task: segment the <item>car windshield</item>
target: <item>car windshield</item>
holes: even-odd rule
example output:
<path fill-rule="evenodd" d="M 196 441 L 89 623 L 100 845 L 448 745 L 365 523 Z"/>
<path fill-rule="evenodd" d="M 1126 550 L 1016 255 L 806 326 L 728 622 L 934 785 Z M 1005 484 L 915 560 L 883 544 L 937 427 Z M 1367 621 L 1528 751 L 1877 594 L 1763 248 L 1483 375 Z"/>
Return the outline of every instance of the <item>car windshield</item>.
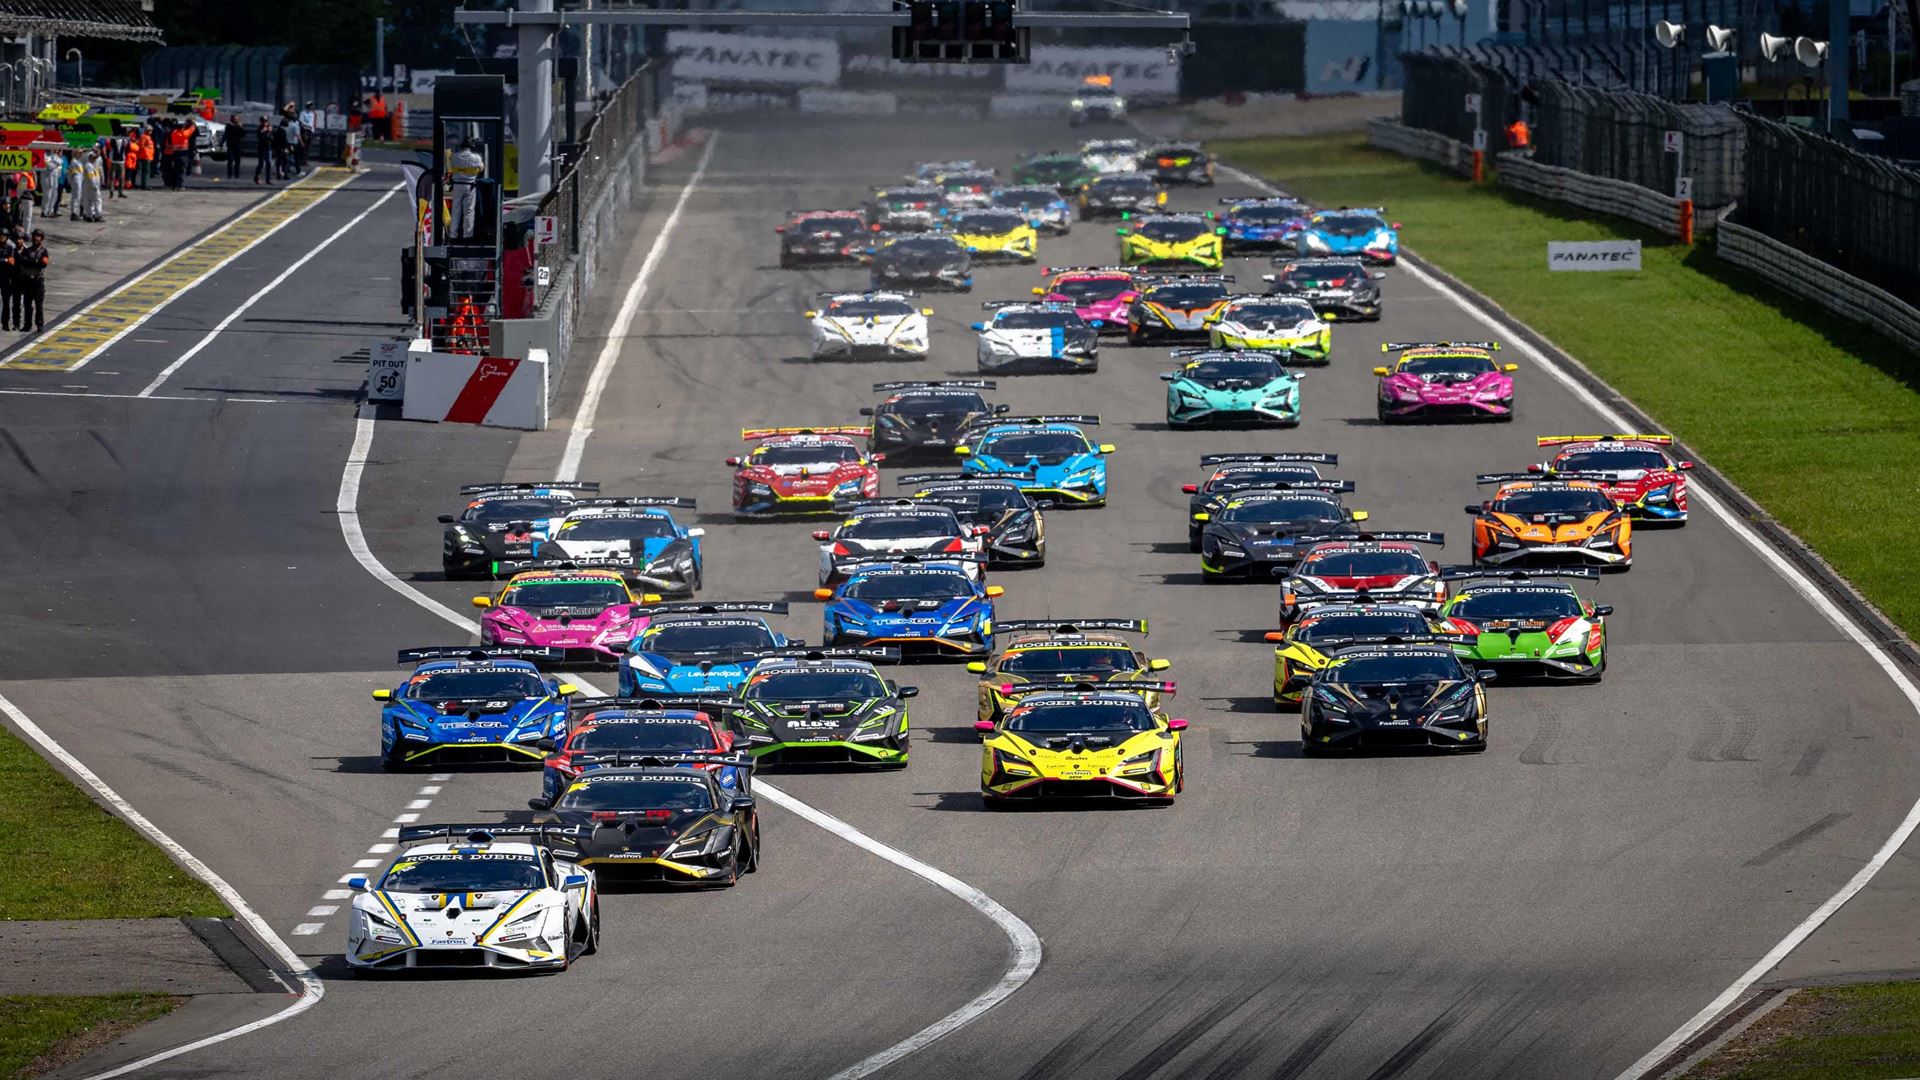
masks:
<path fill-rule="evenodd" d="M 1213 227 L 1209 222 L 1177 219 L 1147 219 L 1137 229 L 1138 234 L 1149 239 L 1163 241 L 1183 241 L 1196 238 L 1211 232 Z"/>
<path fill-rule="evenodd" d="M 1216 383 L 1230 381 L 1251 381 L 1265 383 L 1283 377 L 1286 373 L 1282 365 L 1272 357 L 1234 357 L 1196 361 L 1181 370 L 1184 377 L 1202 383 Z"/>
<path fill-rule="evenodd" d="M 1158 189 L 1151 179 L 1143 177 L 1109 177 L 1096 180 L 1092 185 L 1092 191 L 1097 194 L 1107 196 L 1132 197 L 1152 196 Z"/>
<path fill-rule="evenodd" d="M 812 465 L 828 468 L 840 464 L 859 462 L 861 455 L 859 449 L 853 445 L 838 443 L 798 443 L 800 444 L 770 445 L 761 447 L 752 455 L 752 463 L 758 465 Z"/>
<path fill-rule="evenodd" d="M 468 508 L 462 516 L 462 520 L 480 524 L 499 524 L 517 521 L 530 521 L 562 516 L 571 504 L 571 500 L 560 497 L 486 500 Z"/>
<path fill-rule="evenodd" d="M 834 699 L 869 700 L 887 696 L 886 686 L 878 676 L 869 671 L 837 668 L 783 670 L 755 676 L 745 688 L 745 698 L 752 700 L 823 700 Z"/>
<path fill-rule="evenodd" d="M 1117 673 L 1136 671 L 1141 666 L 1131 650 L 1121 647 L 1081 646 L 1077 647 L 1031 647 L 1009 652 L 998 666 L 999 673 L 1023 675 L 1089 674 L 1104 677 Z"/>
<path fill-rule="evenodd" d="M 889 299 L 835 301 L 829 309 L 829 314 L 835 317 L 857 318 L 906 316 L 914 313 L 916 309 L 906 301 Z"/>
<path fill-rule="evenodd" d="M 1044 158 L 1031 160 L 1023 164 L 1023 171 L 1032 175 L 1056 179 L 1066 179 L 1078 175 L 1082 167 L 1081 161 L 1073 156 L 1061 158 Z"/>
<path fill-rule="evenodd" d="M 885 414 L 912 416 L 983 413 L 989 411 L 989 406 L 979 394 L 971 392 L 909 395 L 884 404 L 878 412 Z"/>
<path fill-rule="evenodd" d="M 955 232 L 970 234 L 1002 234 L 1020 228 L 1026 224 L 1025 219 L 1019 215 L 1001 212 L 971 213 L 955 218 L 952 227 Z"/>
<path fill-rule="evenodd" d="M 1344 288 L 1366 278 L 1366 272 L 1358 263 L 1335 265 L 1293 265 L 1284 270 L 1281 277 L 1288 282 L 1308 288 Z"/>
<path fill-rule="evenodd" d="M 1337 236 L 1350 237 L 1366 235 L 1388 228 L 1386 223 L 1376 216 L 1369 214 L 1334 214 L 1322 216 L 1314 220 L 1314 227 L 1320 230 Z"/>
<path fill-rule="evenodd" d="M 864 540 L 876 540 L 959 536 L 957 522 L 946 514 L 915 514 L 909 515 L 859 518 L 841 528 L 838 536 L 843 539 Z"/>
<path fill-rule="evenodd" d="M 1241 206 L 1232 208 L 1227 215 L 1232 219 L 1245 222 L 1263 224 L 1281 224 L 1299 215 L 1299 208 L 1281 205 L 1269 206 Z"/>
<path fill-rule="evenodd" d="M 1170 308 L 1195 308 L 1215 303 L 1228 294 L 1223 283 L 1204 283 L 1176 284 L 1159 286 L 1151 290 L 1145 299 Z"/>
<path fill-rule="evenodd" d="M 1580 451 L 1567 453 L 1553 463 L 1554 468 L 1564 471 L 1600 471 L 1665 470 L 1671 467 L 1665 455 L 1659 451 L 1642 449 L 1620 449 L 1622 450 Z"/>
<path fill-rule="evenodd" d="M 1072 278 L 1056 281 L 1049 289 L 1050 293 L 1066 296 L 1078 304 L 1111 299 L 1133 288 L 1131 280 L 1125 277 L 1114 276 L 1098 278 Z"/>
<path fill-rule="evenodd" d="M 1316 481 L 1320 479 L 1316 469 L 1311 466 L 1277 466 L 1219 475 L 1210 479 L 1203 490 L 1210 491 L 1223 487 L 1246 487 L 1268 482 L 1280 483 L 1304 481 Z"/>
<path fill-rule="evenodd" d="M 472 671 L 448 670 L 421 674 L 413 677 L 408 696 L 426 702 L 483 699 L 523 699 L 541 696 L 547 692 L 536 672 L 521 670 L 500 670 Z"/>
<path fill-rule="evenodd" d="M 1029 457 L 1062 457 L 1085 452 L 1090 448 L 1084 436 L 1074 432 L 1054 431 L 1011 433 L 988 438 L 979 446 L 979 453 L 1017 462 Z"/>
<path fill-rule="evenodd" d="M 540 859 L 535 855 L 480 850 L 470 854 L 414 852 L 405 853 L 388 869 L 379 886 L 384 891 L 406 893 L 454 893 L 522 891 L 542 888 L 547 884 Z"/>
<path fill-rule="evenodd" d="M 1410 612 L 1371 612 L 1330 615 L 1306 620 L 1300 623 L 1292 636 L 1293 640 L 1308 644 L 1340 638 L 1371 636 L 1424 634 L 1432 632 L 1423 616 Z"/>
<path fill-rule="evenodd" d="M 909 572 L 891 572 L 856 576 L 845 588 L 844 596 L 870 602 L 893 600 L 944 600 L 972 595 L 974 591 L 971 580 L 963 572 L 937 569 Z"/>
<path fill-rule="evenodd" d="M 939 197 L 940 192 L 936 189 L 893 189 L 876 193 L 875 200 L 892 209 L 901 209 L 922 208 Z"/>
<path fill-rule="evenodd" d="M 992 198 L 995 206 L 1023 208 L 1027 209 L 1048 207 L 1060 197 L 1051 189 L 1009 189 L 996 192 Z"/>
<path fill-rule="evenodd" d="M 1498 619 L 1553 619 L 1582 616 L 1584 612 L 1581 602 L 1570 590 L 1534 587 L 1514 589 L 1502 588 L 1470 590 L 1462 594 L 1447 613 L 1452 616 L 1475 620 Z"/>
<path fill-rule="evenodd" d="M 838 237 L 847 235 L 858 227 L 858 223 L 851 219 L 833 218 L 815 218 L 802 220 L 794 224 L 791 231 L 804 235 L 826 237 Z"/>
<path fill-rule="evenodd" d="M 1442 375 L 1457 375 L 1476 376 L 1497 371 L 1493 362 L 1486 356 L 1448 356 L 1414 357 L 1404 360 L 1400 367 L 1400 372 L 1423 377 Z"/>
<path fill-rule="evenodd" d="M 1584 516 L 1611 509 L 1614 502 L 1601 490 L 1584 487 L 1530 488 L 1510 492 L 1495 501 L 1494 510 L 1520 516 L 1540 514 L 1576 514 Z"/>
<path fill-rule="evenodd" d="M 948 236 L 924 236 L 896 239 L 888 244 L 885 250 L 902 254 L 915 255 L 947 255 L 960 252 L 960 248 L 957 242 Z"/>
<path fill-rule="evenodd" d="M 649 775 L 632 777 L 620 776 L 605 776 L 571 786 L 556 804 L 556 809 L 636 811 L 649 810 L 706 810 L 714 807 L 702 772 L 684 778 Z"/>
<path fill-rule="evenodd" d="M 1067 311 L 1020 310 L 1002 312 L 995 317 L 993 325 L 996 329 L 1026 330 L 1077 327 L 1084 325 L 1076 313 Z"/>
<path fill-rule="evenodd" d="M 1295 571 L 1301 576 L 1328 577 L 1414 576 L 1430 572 L 1424 561 L 1417 553 L 1408 551 L 1350 551 L 1311 556 Z"/>
<path fill-rule="evenodd" d="M 1149 731 L 1155 726 L 1153 715 L 1143 702 L 1091 702 L 1039 706 L 1016 711 L 1006 720 L 1006 729 L 1030 736 L 1067 733 L 1132 732 Z"/>
<path fill-rule="evenodd" d="M 665 752 L 708 751 L 715 748 L 712 729 L 707 722 L 693 718 L 661 718 L 656 720 L 637 722 L 614 722 L 595 724 L 590 719 L 577 729 L 566 745 L 570 752 L 602 753 L 621 750 Z"/>
<path fill-rule="evenodd" d="M 1305 522 L 1336 522 L 1344 520 L 1342 509 L 1337 500 L 1302 496 L 1248 502 L 1237 505 L 1230 504 L 1219 514 L 1219 520 L 1226 522 L 1254 523 Z"/>
<path fill-rule="evenodd" d="M 501 597 L 500 606 L 522 608 L 585 607 L 601 608 L 632 602 L 622 582 L 611 580 L 531 581 L 509 586 Z"/>
<path fill-rule="evenodd" d="M 966 191 L 979 192 L 987 190 L 994 182 L 991 174 L 956 173 L 942 176 L 938 183 L 946 192 L 953 193 Z"/>
<path fill-rule="evenodd" d="M 1290 325 L 1316 319 L 1315 315 L 1310 305 L 1300 301 L 1235 303 L 1223 318 L 1246 323 L 1261 323 Z"/>
<path fill-rule="evenodd" d="M 752 649 L 774 648 L 777 644 L 771 631 L 761 622 L 746 620 L 729 620 L 719 623 L 686 620 L 655 623 L 633 645 L 635 651 L 662 654 L 672 657 L 678 655 L 729 654 Z"/>
<path fill-rule="evenodd" d="M 1351 658 L 1329 668 L 1326 677 L 1337 683 L 1381 685 L 1430 682 L 1461 679 L 1465 675 L 1457 659 L 1451 653 L 1424 652 L 1399 652 Z"/>
<path fill-rule="evenodd" d="M 559 539 L 586 541 L 641 540 L 672 537 L 674 533 L 671 521 L 664 516 L 648 514 L 628 517 L 596 517 L 573 520 L 564 524 L 559 534 Z"/>

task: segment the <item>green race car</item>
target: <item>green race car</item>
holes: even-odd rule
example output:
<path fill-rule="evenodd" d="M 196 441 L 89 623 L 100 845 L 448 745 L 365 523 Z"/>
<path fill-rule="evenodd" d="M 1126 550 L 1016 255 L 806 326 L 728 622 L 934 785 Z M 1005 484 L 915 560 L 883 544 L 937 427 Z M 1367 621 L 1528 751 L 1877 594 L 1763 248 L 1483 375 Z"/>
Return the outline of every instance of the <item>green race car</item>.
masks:
<path fill-rule="evenodd" d="M 1607 667 L 1605 620 L 1613 611 L 1611 605 L 1597 605 L 1581 597 L 1571 586 L 1548 578 L 1598 578 L 1598 570 L 1591 568 L 1520 570 L 1505 568 L 1449 567 L 1442 572 L 1443 580 L 1467 582 L 1441 607 L 1440 617 L 1448 633 L 1464 635 L 1454 649 L 1459 657 L 1472 663 L 1550 679 L 1600 681 Z"/>
<path fill-rule="evenodd" d="M 1171 353 L 1184 362 L 1178 370 L 1161 373 L 1160 378 L 1168 383 L 1166 413 L 1169 426 L 1179 428 L 1221 423 L 1292 426 L 1300 423 L 1300 375 L 1287 369 L 1280 358 L 1286 353 L 1246 350 L 1186 349 Z"/>
<path fill-rule="evenodd" d="M 1012 169 L 1012 185 L 1049 185 L 1063 194 L 1075 193 L 1084 184 L 1092 180 L 1096 174 L 1087 166 L 1079 152 L 1047 152 L 1024 157 Z"/>
<path fill-rule="evenodd" d="M 898 650 L 877 647 L 766 650 L 736 691 L 730 721 L 756 762 L 849 763 L 894 768 L 907 767 L 910 737 L 907 699 L 917 696 L 918 687 L 897 685 L 874 669 L 873 659 L 898 660 Z"/>

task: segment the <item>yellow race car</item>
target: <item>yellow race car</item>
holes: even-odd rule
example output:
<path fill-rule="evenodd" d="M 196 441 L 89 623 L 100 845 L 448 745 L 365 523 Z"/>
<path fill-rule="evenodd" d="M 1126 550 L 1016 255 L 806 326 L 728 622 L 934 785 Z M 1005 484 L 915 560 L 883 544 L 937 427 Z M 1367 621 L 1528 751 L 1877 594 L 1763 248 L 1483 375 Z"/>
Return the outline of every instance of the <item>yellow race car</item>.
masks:
<path fill-rule="evenodd" d="M 1175 686 L 1169 682 L 1114 681 L 1105 683 L 1083 682 L 1067 686 L 1032 684 L 1009 691 L 1017 699 L 999 722 L 981 720 L 975 726 L 983 735 L 981 794 L 986 807 L 997 810 L 1020 800 L 1055 798 L 1114 798 L 1169 805 L 1184 786 L 1182 735 L 1189 722 L 1168 716 L 1160 707 L 1148 704 L 1144 694 L 1171 694 Z"/>
<path fill-rule="evenodd" d="M 1082 620 L 1001 620 L 994 625 L 995 635 L 1017 635 L 992 659 L 968 663 L 968 671 L 984 676 L 978 686 L 977 720 L 998 721 L 1016 700 L 1011 688 L 1034 683 L 1056 683 L 1130 681 L 1150 679 L 1151 673 L 1169 669 L 1170 660 L 1149 658 L 1119 634 L 1125 632 L 1148 633 L 1146 619 L 1086 619 Z M 1150 692 L 1145 695 L 1149 705 L 1158 705 L 1158 695 Z"/>
<path fill-rule="evenodd" d="M 958 211 L 948 223 L 948 231 L 955 241 L 968 251 L 976 263 L 997 258 L 1029 263 L 1036 261 L 1038 232 L 1022 214 L 1002 209 Z"/>
<path fill-rule="evenodd" d="M 1309 361 L 1324 364 L 1330 360 L 1332 328 L 1316 314 L 1306 301 L 1284 297 L 1257 296 L 1234 299 L 1212 315 L 1209 327 L 1211 347 L 1218 349 L 1284 350 L 1294 353 L 1294 362 Z"/>
<path fill-rule="evenodd" d="M 1224 229 L 1216 225 L 1212 214 L 1162 214 L 1139 218 L 1129 213 L 1122 215 L 1123 225 L 1115 230 L 1120 239 L 1121 262 L 1126 265 L 1177 266 L 1195 266 L 1208 270 L 1220 270 L 1224 264 Z"/>
<path fill-rule="evenodd" d="M 1317 606 L 1283 630 L 1266 633 L 1265 639 L 1276 644 L 1274 659 L 1273 698 L 1276 709 L 1297 710 L 1316 673 L 1326 667 L 1331 651 L 1353 645 L 1423 637 L 1446 632 L 1434 617 L 1411 605 L 1384 603 L 1358 603 Z"/>

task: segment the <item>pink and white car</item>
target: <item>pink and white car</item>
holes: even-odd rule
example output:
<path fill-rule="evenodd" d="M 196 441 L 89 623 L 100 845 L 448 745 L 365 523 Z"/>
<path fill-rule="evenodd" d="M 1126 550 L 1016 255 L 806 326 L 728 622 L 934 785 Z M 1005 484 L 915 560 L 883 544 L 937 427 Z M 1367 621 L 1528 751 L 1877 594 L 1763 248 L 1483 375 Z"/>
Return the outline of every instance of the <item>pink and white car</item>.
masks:
<path fill-rule="evenodd" d="M 1073 304 L 1079 317 L 1104 335 L 1125 333 L 1128 309 L 1139 295 L 1131 268 L 1115 266 L 1097 267 L 1047 267 L 1044 271 L 1049 277 L 1047 286 L 1034 288 L 1032 292 L 1046 302 Z"/>
<path fill-rule="evenodd" d="M 1382 423 L 1418 419 L 1486 419 L 1510 422 L 1514 415 L 1514 383 L 1511 375 L 1518 365 L 1496 363 L 1492 356 L 1499 344 L 1492 342 L 1383 343 L 1382 352 L 1400 354 L 1391 367 L 1375 367 L 1372 372 L 1379 377 L 1377 414 Z"/>
<path fill-rule="evenodd" d="M 652 621 L 642 604 L 659 600 L 659 596 L 635 597 L 618 569 L 579 569 L 576 564 L 559 563 L 562 568 L 530 570 L 513 575 L 497 598 L 476 595 L 471 603 L 481 610 L 481 644 L 564 648 L 567 663 L 618 664 L 632 639 Z"/>

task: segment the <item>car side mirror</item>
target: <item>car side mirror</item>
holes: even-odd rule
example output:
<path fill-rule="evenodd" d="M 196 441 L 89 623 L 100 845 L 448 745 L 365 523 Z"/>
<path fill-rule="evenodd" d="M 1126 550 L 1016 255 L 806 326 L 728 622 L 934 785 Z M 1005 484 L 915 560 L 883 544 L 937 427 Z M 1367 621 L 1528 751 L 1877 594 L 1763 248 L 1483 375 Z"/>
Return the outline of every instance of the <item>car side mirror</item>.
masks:
<path fill-rule="evenodd" d="M 976 536 L 984 536 L 990 533 L 992 527 L 985 525 L 976 525 L 971 528 L 971 535 Z"/>
<path fill-rule="evenodd" d="M 1694 463 L 1689 460 L 1684 460 L 1676 463 L 1676 467 L 1681 470 L 1688 470 L 1692 469 Z"/>
<path fill-rule="evenodd" d="M 691 538 L 695 538 L 702 537 L 706 534 L 706 530 L 702 527 L 695 527 L 686 530 L 686 535 Z"/>
<path fill-rule="evenodd" d="M 1365 510 L 1355 510 L 1350 512 L 1350 520 L 1357 522 L 1362 522 L 1370 519 L 1370 512 Z"/>
<path fill-rule="evenodd" d="M 1270 631 L 1263 634 L 1263 639 L 1268 642 L 1281 643 L 1286 640 L 1284 631 Z"/>
<path fill-rule="evenodd" d="M 829 530 L 816 530 L 811 533 L 812 538 L 817 541 L 826 541 L 832 538 Z"/>
<path fill-rule="evenodd" d="M 978 332 L 983 332 L 985 329 L 985 324 L 981 322 L 973 322 L 969 324 L 969 328 L 973 331 Z"/>
<path fill-rule="evenodd" d="M 1173 718 L 1168 721 L 1168 730 L 1174 732 L 1184 731 L 1190 726 L 1188 720 L 1183 718 Z"/>
<path fill-rule="evenodd" d="M 544 737 L 535 741 L 536 748 L 549 752 L 556 751 L 558 744 L 554 739 Z"/>
<path fill-rule="evenodd" d="M 732 467 L 739 467 L 742 463 L 741 458 L 735 456 L 731 456 L 725 459 L 725 464 Z"/>
<path fill-rule="evenodd" d="M 1611 605 L 1603 604 L 1594 606 L 1593 612 L 1596 617 L 1604 618 L 1613 614 L 1615 608 Z"/>
<path fill-rule="evenodd" d="M 1526 471 L 1530 473 L 1539 473 L 1544 471 L 1543 466 L 1539 463 L 1533 463 L 1526 466 Z"/>
<path fill-rule="evenodd" d="M 551 809 L 554 801 L 543 796 L 537 796 L 527 800 L 527 806 L 531 809 L 537 811 L 543 811 Z"/>
<path fill-rule="evenodd" d="M 1177 377 L 1177 373 L 1173 372 L 1161 372 L 1158 376 L 1161 381 L 1166 382 L 1171 382 Z"/>
<path fill-rule="evenodd" d="M 1377 280 L 1382 280 L 1386 279 L 1388 275 L 1385 271 L 1373 271 L 1371 274 L 1372 279 Z"/>
<path fill-rule="evenodd" d="M 1148 671 L 1161 671 L 1168 670 L 1171 666 L 1171 661 L 1164 658 L 1157 658 L 1149 660 Z"/>
<path fill-rule="evenodd" d="M 1192 515 L 1192 521 L 1204 523 L 1210 520 L 1210 514 L 1206 512 L 1199 512 Z"/>
<path fill-rule="evenodd" d="M 924 317 L 931 317 L 935 314 L 934 309 L 930 308 L 923 308 L 918 311 Z"/>
<path fill-rule="evenodd" d="M 810 319 L 819 318 L 820 312 L 816 310 L 808 310 L 803 313 L 804 317 Z"/>
<path fill-rule="evenodd" d="M 1274 274 L 1261 274 L 1261 280 L 1267 282 L 1272 283 L 1278 281 L 1278 276 Z"/>
<path fill-rule="evenodd" d="M 995 415 L 1004 415 L 1011 411 L 1011 405 L 1004 403 L 994 405 L 992 410 Z"/>
<path fill-rule="evenodd" d="M 389 689 L 377 689 L 372 691 L 372 698 L 379 701 L 388 701 L 392 699 L 394 693 Z"/>
<path fill-rule="evenodd" d="M 974 724 L 974 730 L 979 733 L 988 734 L 996 731 L 996 726 L 994 722 L 990 720 L 976 720 Z"/>
<path fill-rule="evenodd" d="M 1181 485 L 1181 492 L 1188 494 L 1194 494 L 1198 493 L 1199 488 L 1198 484 L 1189 483 Z"/>
<path fill-rule="evenodd" d="M 1402 228 L 1402 224 L 1399 222 L 1390 222 L 1389 227 L 1394 230 L 1398 230 Z"/>
<path fill-rule="evenodd" d="M 1513 363 L 1503 364 L 1501 369 L 1503 372 L 1510 373 L 1515 372 L 1519 370 L 1519 365 Z"/>
<path fill-rule="evenodd" d="M 367 892 L 369 885 L 368 879 L 363 876 L 352 876 L 347 879 L 346 884 L 348 889 L 357 893 Z"/>
<path fill-rule="evenodd" d="M 579 687 L 571 683 L 561 683 L 556 688 L 556 695 L 562 697 L 573 696 L 579 693 Z"/>
<path fill-rule="evenodd" d="M 917 697 L 920 692 L 920 688 L 916 686 L 897 686 L 897 696 L 903 699 L 908 699 Z"/>
<path fill-rule="evenodd" d="M 1337 320 L 1337 313 L 1330 311 L 1321 313 L 1320 319 L 1329 322 L 1333 322 Z"/>
<path fill-rule="evenodd" d="M 970 448 L 966 446 L 956 446 L 953 451 L 955 455 L 965 457 L 971 454 Z"/>
<path fill-rule="evenodd" d="M 1129 235 L 1129 230 L 1125 228 L 1115 228 L 1115 234 L 1124 237 Z"/>
<path fill-rule="evenodd" d="M 987 670 L 987 666 L 985 662 L 977 661 L 972 661 L 965 664 L 965 669 L 969 672 L 975 674 L 984 674 Z"/>
<path fill-rule="evenodd" d="M 756 801 L 753 797 L 741 796 L 733 799 L 730 804 L 730 809 L 735 812 L 744 812 L 753 809 L 756 805 Z"/>
<path fill-rule="evenodd" d="M 984 593 L 987 598 L 992 599 L 1003 596 L 1005 591 L 1003 587 L 996 585 L 990 585 L 985 588 Z"/>
<path fill-rule="evenodd" d="M 1111 454 L 1117 451 L 1115 444 L 1107 443 L 1103 443 L 1098 445 L 1098 452 L 1103 455 Z"/>
<path fill-rule="evenodd" d="M 1386 367 L 1373 367 L 1372 374 L 1378 377 L 1386 377 L 1391 374 L 1390 369 Z"/>
<path fill-rule="evenodd" d="M 826 588 L 818 588 L 813 591 L 813 595 L 815 599 L 823 601 L 831 600 L 833 597 L 833 590 Z"/>
<path fill-rule="evenodd" d="M 453 524 L 456 518 L 450 514 L 442 514 L 437 517 L 437 522 L 444 524 Z"/>
<path fill-rule="evenodd" d="M 1495 669 L 1489 668 L 1481 668 L 1476 670 L 1476 678 L 1483 683 L 1496 681 L 1498 678 L 1498 673 Z"/>
<path fill-rule="evenodd" d="M 1043 297 L 1048 294 L 1045 288 L 1035 286 L 1030 290 L 1032 295 L 1039 297 Z"/>
<path fill-rule="evenodd" d="M 562 885 L 563 890 L 568 890 L 587 887 L 590 880 L 588 876 L 583 874 L 565 876 Z"/>
<path fill-rule="evenodd" d="M 1226 236 L 1228 231 L 1225 227 L 1217 227 L 1214 231 L 1215 235 L 1222 236 Z"/>
<path fill-rule="evenodd" d="M 490 608 L 494 605 L 491 598 L 484 596 L 475 596 L 470 600 L 472 607 L 483 609 Z"/>
<path fill-rule="evenodd" d="M 1479 515 L 1483 509 L 1480 505 L 1474 504 L 1466 504 L 1463 511 L 1471 515 Z"/>

